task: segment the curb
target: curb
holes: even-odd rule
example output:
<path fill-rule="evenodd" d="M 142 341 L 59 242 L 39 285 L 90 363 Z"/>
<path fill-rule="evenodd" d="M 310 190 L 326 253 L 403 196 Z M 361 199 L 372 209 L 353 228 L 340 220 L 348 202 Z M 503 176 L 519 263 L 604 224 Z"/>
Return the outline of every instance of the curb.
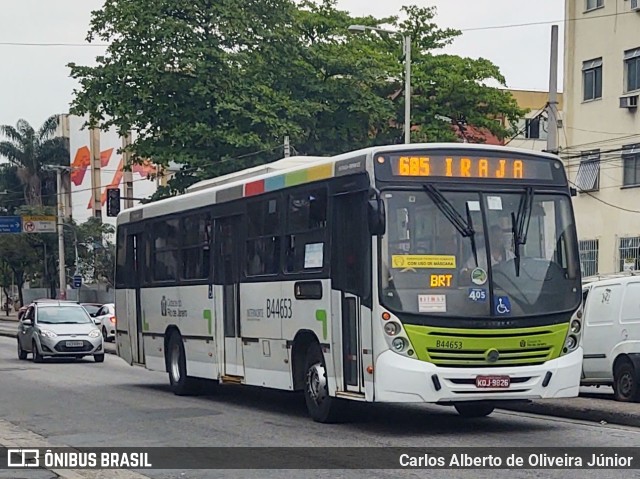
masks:
<path fill-rule="evenodd" d="M 595 423 L 606 424 L 612 424 L 635 427 L 640 427 L 640 408 L 638 413 L 631 413 L 623 411 L 616 411 L 601 405 L 602 402 L 609 403 L 614 407 L 625 403 L 619 403 L 613 400 L 586 398 L 579 399 L 590 399 L 594 406 L 588 407 L 571 404 L 572 399 L 558 400 L 554 400 L 550 403 L 540 402 L 535 401 L 528 403 L 522 403 L 510 405 L 500 405 L 497 409 L 529 413 L 540 415 L 579 420 Z"/>

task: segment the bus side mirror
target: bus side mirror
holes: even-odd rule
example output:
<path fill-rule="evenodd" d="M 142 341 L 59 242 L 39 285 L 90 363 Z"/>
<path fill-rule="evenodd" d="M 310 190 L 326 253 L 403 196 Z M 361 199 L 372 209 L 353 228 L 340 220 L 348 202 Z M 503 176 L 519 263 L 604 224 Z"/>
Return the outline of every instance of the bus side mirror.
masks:
<path fill-rule="evenodd" d="M 384 202 L 379 198 L 375 198 L 368 201 L 368 222 L 370 234 L 374 236 L 384 235 L 386 227 L 385 220 L 385 211 Z"/>

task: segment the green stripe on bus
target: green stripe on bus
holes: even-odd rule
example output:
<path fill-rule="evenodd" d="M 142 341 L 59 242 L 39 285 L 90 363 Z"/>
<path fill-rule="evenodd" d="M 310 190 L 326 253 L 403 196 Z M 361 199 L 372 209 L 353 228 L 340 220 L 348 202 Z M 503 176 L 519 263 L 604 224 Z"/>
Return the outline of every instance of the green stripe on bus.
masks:
<path fill-rule="evenodd" d="M 323 339 L 326 340 L 327 338 L 327 314 L 325 310 L 316 310 L 316 320 L 322 322 L 323 330 Z"/>
<path fill-rule="evenodd" d="M 206 309 L 204 310 L 203 311 L 203 317 L 208 323 L 208 334 L 211 335 L 212 333 L 212 313 L 210 309 Z"/>

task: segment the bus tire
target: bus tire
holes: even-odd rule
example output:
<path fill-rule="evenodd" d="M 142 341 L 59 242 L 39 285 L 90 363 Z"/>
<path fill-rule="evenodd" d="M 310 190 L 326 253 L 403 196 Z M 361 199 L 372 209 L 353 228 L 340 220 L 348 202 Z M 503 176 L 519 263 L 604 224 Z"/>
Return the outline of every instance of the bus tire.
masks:
<path fill-rule="evenodd" d="M 344 403 L 338 399 L 331 397 L 329 394 L 324 356 L 318 343 L 312 343 L 307 350 L 305 365 L 305 371 L 304 394 L 306 406 L 309 414 L 314 421 L 322 423 L 333 423 L 343 421 Z"/>
<path fill-rule="evenodd" d="M 453 405 L 460 416 L 468 418 L 474 418 L 485 417 L 491 414 L 494 410 L 495 406 L 489 403 L 475 402 L 471 402 L 467 403 L 457 403 Z"/>
<path fill-rule="evenodd" d="M 632 363 L 626 359 L 622 359 L 617 361 L 614 367 L 614 382 L 613 380 L 614 397 L 616 401 L 625 402 L 636 402 L 640 400 L 640 391 L 639 378 L 636 370 Z"/>
<path fill-rule="evenodd" d="M 181 335 L 178 333 L 173 333 L 169 340 L 169 346 L 167 350 L 168 360 L 167 359 L 169 378 L 171 387 L 174 394 L 181 396 L 191 395 L 196 393 L 198 388 L 196 379 L 187 376 L 186 359 L 184 347 Z"/>

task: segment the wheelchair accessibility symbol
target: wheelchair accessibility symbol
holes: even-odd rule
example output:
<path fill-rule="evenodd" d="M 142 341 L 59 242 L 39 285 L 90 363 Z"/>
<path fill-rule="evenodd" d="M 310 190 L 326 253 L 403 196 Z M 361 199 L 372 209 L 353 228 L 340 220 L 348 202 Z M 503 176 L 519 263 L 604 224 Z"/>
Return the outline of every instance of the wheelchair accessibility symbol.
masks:
<path fill-rule="evenodd" d="M 498 296 L 495 300 L 495 310 L 496 314 L 501 315 L 505 315 L 511 313 L 511 306 L 509 298 L 505 296 Z"/>

